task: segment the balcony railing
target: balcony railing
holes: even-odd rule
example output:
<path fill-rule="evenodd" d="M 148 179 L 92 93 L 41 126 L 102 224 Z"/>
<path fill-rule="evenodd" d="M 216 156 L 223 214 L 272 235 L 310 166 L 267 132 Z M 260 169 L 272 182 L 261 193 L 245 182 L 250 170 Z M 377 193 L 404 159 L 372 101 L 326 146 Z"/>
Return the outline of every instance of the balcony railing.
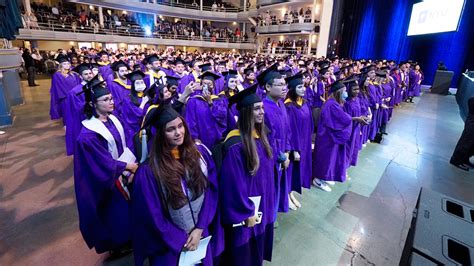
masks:
<path fill-rule="evenodd" d="M 307 54 L 309 48 L 305 47 L 301 47 L 291 48 L 280 47 L 270 48 L 265 47 L 265 48 L 260 49 L 260 52 L 264 54 L 271 55 L 280 55 L 299 54 L 303 54 L 301 55 Z M 311 54 L 316 54 L 316 48 L 312 48 L 311 50 Z"/>
<path fill-rule="evenodd" d="M 227 12 L 234 13 L 241 12 L 245 11 L 244 8 L 237 7 L 233 7 L 219 8 L 216 9 L 211 6 L 203 6 L 203 11 Z M 171 2 L 157 1 L 157 3 L 156 4 L 169 6 L 172 7 L 176 7 L 190 9 L 200 10 L 200 9 L 199 5 L 195 5 L 182 3 Z M 249 11 L 251 8 L 248 8 L 247 7 L 246 11 Z M 146 1 L 141 1 L 144 2 L 148 2 Z M 253 9 L 255 9 L 256 8 L 252 8 Z"/>
<path fill-rule="evenodd" d="M 135 26 L 129 27 L 117 27 L 113 29 L 94 29 L 93 27 L 79 26 L 74 27 L 70 25 L 53 23 L 55 21 L 50 21 L 47 23 L 35 23 L 37 22 L 29 23 L 28 29 L 35 30 L 54 31 L 63 32 L 84 33 L 101 35 L 110 35 L 125 36 L 147 38 L 172 39 L 179 40 L 202 41 L 226 43 L 254 43 L 254 39 L 244 39 L 240 37 L 219 38 L 202 36 L 198 36 L 171 34 L 155 32 L 148 34 L 140 27 Z"/>

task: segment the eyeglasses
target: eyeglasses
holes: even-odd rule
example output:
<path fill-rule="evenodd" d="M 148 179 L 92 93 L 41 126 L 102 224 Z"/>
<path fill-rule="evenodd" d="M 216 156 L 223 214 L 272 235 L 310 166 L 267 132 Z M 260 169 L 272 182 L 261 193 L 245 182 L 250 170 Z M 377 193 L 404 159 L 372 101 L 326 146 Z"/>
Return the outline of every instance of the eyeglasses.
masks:
<path fill-rule="evenodd" d="M 108 103 L 110 103 L 114 101 L 113 97 L 109 97 L 111 98 L 107 98 L 100 100 L 96 100 L 98 101 L 102 101 Z"/>

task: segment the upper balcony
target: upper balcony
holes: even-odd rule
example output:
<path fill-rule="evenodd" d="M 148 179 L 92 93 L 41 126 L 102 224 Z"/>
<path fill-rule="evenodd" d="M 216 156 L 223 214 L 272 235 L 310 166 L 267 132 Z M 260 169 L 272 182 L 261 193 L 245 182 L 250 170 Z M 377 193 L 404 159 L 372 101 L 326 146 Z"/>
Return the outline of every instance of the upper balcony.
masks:
<path fill-rule="evenodd" d="M 258 26 L 256 28 L 256 33 L 260 34 L 281 33 L 294 33 L 298 32 L 303 33 L 311 33 L 318 32 L 319 30 L 319 23 L 294 23 L 292 24 L 286 24 L 274 25 L 264 26 L 266 25 Z"/>
<path fill-rule="evenodd" d="M 313 0 L 257 0 L 257 5 L 259 8 L 267 6 L 272 6 L 280 4 L 292 5 L 307 4 L 312 4 L 313 2 Z"/>
<path fill-rule="evenodd" d="M 227 8 L 224 10 L 214 11 L 212 7 L 204 6 L 202 10 L 197 6 L 186 4 L 163 2 L 154 3 L 142 2 L 138 0 L 133 1 L 129 0 L 128 1 L 118 0 L 68 0 L 68 2 L 91 5 L 100 6 L 113 9 L 124 10 L 138 13 L 153 14 L 199 20 L 235 22 L 240 23 L 248 22 L 248 17 L 255 17 L 257 14 L 257 9 L 253 8 L 246 11 L 240 8 Z"/>
<path fill-rule="evenodd" d="M 96 30 L 84 27 L 85 28 L 49 23 L 37 23 L 37 25 L 32 25 L 27 29 L 20 29 L 16 39 L 25 40 L 58 40 L 82 42 L 119 43 L 176 46 L 200 47 L 207 48 L 247 50 L 255 50 L 256 46 L 254 40 L 244 40 L 240 38 L 212 38 L 201 36 L 189 36 L 173 34 L 148 33 L 140 28 L 123 29 L 119 28 L 113 29 L 104 29 Z"/>

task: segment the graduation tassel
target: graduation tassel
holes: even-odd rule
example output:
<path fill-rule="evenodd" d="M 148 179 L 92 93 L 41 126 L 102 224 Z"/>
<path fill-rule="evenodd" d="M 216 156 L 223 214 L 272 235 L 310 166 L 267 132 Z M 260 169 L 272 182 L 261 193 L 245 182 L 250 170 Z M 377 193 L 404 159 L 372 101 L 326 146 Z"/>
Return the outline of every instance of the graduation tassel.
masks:
<path fill-rule="evenodd" d="M 140 164 L 144 162 L 146 160 L 148 153 L 147 147 L 148 149 L 147 142 L 147 138 L 146 129 L 143 129 L 142 132 L 141 140 L 142 152 L 140 160 Z"/>

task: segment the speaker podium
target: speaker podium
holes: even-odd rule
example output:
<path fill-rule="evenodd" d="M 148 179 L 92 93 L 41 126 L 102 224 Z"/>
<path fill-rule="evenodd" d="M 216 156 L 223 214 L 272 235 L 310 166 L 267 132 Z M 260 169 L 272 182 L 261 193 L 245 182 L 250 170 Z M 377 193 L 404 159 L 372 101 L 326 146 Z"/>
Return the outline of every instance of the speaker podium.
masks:
<path fill-rule="evenodd" d="M 447 95 L 448 95 L 451 82 L 454 75 L 454 71 L 449 71 L 437 70 L 434 79 L 433 84 L 431 88 L 431 92 L 436 94 Z"/>
<path fill-rule="evenodd" d="M 448 196 L 423 188 L 422 188 L 419 195 L 416 207 L 413 213 L 413 218 L 401 259 L 400 265 L 474 265 L 474 206 Z"/>

